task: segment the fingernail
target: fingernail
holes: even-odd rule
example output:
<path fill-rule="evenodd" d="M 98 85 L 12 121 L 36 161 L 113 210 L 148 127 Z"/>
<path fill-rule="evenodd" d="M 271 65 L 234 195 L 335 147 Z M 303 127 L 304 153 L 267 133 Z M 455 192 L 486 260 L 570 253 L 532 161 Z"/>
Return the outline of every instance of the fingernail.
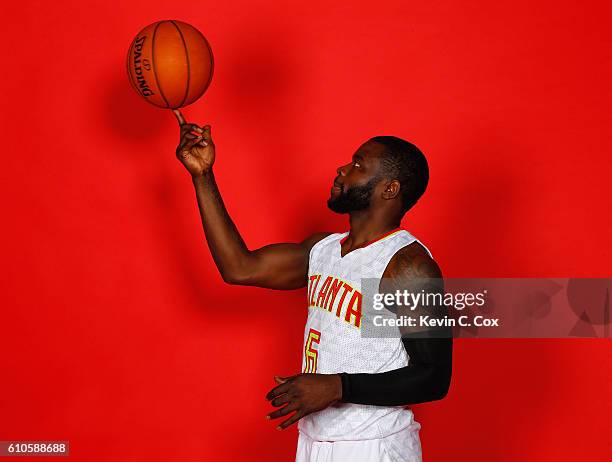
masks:
<path fill-rule="evenodd" d="M 276 430 L 280 430 L 279 431 L 283 429 L 279 426 L 278 427 L 277 425 Z"/>

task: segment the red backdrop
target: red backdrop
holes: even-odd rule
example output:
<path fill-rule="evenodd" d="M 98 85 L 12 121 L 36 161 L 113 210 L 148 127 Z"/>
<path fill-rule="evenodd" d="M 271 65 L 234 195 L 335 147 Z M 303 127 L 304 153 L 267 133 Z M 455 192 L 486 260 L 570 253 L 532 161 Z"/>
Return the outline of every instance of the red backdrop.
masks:
<path fill-rule="evenodd" d="M 217 178 L 229 209 L 249 245 L 298 240 L 317 230 L 345 231 L 347 218 L 333 215 L 324 206 L 334 172 L 368 136 L 391 133 L 415 142 L 428 156 L 432 174 L 430 189 L 403 224 L 431 248 L 446 276 L 610 276 L 611 56 L 610 1 L 336 2 L 208 1 L 24 1 L 4 5 L 1 122 L 4 153 L 0 174 L 3 202 L 2 321 L 0 325 L 0 440 L 70 440 L 73 460 L 94 461 L 292 460 L 296 431 L 279 432 L 263 417 L 269 409 L 263 396 L 273 384 L 272 375 L 298 372 L 306 312 L 304 291 L 280 292 L 223 285 L 204 242 L 191 182 L 173 154 L 178 132 L 172 114 L 144 103 L 130 88 L 125 73 L 125 54 L 132 37 L 146 24 L 166 17 L 194 24 L 208 37 L 216 56 L 215 76 L 206 96 L 184 112 L 196 122 L 212 124 L 217 150 Z M 603 460 L 611 454 L 609 442 L 611 343 L 605 340 L 457 341 L 452 388 L 446 400 L 417 407 L 426 461 Z"/>

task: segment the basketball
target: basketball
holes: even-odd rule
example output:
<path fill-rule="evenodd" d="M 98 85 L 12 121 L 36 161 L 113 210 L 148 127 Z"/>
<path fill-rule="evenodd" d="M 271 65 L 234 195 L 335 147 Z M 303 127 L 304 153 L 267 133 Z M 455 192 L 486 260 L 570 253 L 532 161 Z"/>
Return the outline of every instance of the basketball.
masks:
<path fill-rule="evenodd" d="M 137 34 L 129 48 L 127 58 L 127 70 L 129 81 L 134 90 L 148 102 L 160 108 L 176 109 L 189 105 L 201 97 L 210 84 L 213 73 L 213 55 L 209 43 L 200 31 L 189 24 L 176 20 L 163 20 L 148 25 Z"/>

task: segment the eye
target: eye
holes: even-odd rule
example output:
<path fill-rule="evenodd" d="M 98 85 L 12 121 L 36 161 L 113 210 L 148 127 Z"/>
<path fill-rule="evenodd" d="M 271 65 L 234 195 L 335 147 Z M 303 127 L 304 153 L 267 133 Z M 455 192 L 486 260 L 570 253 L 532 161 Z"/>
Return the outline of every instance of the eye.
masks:
<path fill-rule="evenodd" d="M 357 167 L 358 168 L 361 166 L 358 161 L 353 161 L 353 166 Z"/>

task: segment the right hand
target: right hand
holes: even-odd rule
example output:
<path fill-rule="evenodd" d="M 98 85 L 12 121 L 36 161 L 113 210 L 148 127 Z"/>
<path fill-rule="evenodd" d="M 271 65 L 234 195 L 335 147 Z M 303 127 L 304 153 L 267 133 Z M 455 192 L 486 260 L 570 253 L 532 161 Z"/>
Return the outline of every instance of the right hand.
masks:
<path fill-rule="evenodd" d="M 187 122 L 179 109 L 172 110 L 178 121 L 180 128 L 180 139 L 176 151 L 176 155 L 179 160 L 193 177 L 202 176 L 210 171 L 215 159 L 215 147 L 211 135 L 211 129 L 210 125 L 200 126 Z"/>

